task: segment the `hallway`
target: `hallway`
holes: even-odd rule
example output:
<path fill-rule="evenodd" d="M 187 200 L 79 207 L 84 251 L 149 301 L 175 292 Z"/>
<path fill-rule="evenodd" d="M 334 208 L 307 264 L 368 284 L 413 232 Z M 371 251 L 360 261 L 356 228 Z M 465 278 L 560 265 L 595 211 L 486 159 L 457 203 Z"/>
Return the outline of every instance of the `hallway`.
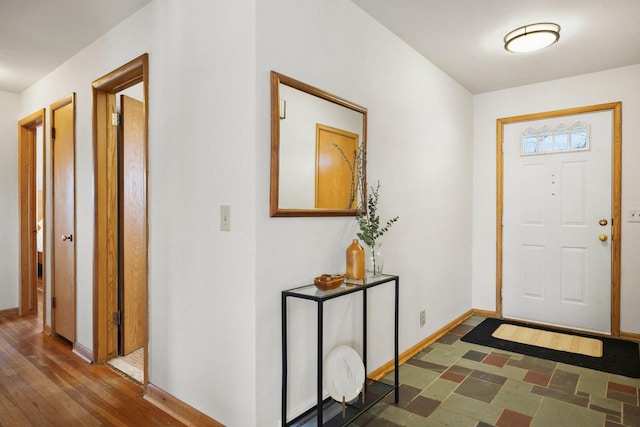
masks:
<path fill-rule="evenodd" d="M 148 426 L 183 425 L 170 416 L 143 399 L 141 386 L 117 374 L 106 366 L 98 366 L 86 363 L 72 353 L 69 344 L 41 333 L 37 315 L 20 318 L 0 319 L 0 426 L 64 426 L 81 425 Z"/>

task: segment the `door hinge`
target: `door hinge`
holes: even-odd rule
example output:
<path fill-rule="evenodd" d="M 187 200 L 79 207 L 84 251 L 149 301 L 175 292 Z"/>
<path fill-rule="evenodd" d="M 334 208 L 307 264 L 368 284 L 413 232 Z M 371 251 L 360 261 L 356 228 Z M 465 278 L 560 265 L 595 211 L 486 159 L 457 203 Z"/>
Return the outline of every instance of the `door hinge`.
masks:
<path fill-rule="evenodd" d="M 115 126 L 120 126 L 121 124 L 121 115 L 118 113 L 112 113 L 112 125 Z"/>
<path fill-rule="evenodd" d="M 53 139 L 57 138 L 56 137 L 55 127 L 51 127 L 51 138 Z"/>
<path fill-rule="evenodd" d="M 53 297 L 51 299 L 51 308 L 54 309 L 56 308 L 56 299 L 57 298 Z"/>
<path fill-rule="evenodd" d="M 122 312 L 119 310 L 113 313 L 113 324 L 117 325 L 121 325 L 122 323 Z"/>

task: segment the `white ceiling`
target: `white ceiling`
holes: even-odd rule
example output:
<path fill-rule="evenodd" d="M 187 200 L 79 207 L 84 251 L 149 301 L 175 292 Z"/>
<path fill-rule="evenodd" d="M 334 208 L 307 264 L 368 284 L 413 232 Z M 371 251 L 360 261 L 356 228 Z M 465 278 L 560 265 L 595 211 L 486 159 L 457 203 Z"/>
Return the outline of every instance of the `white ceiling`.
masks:
<path fill-rule="evenodd" d="M 152 0 L 0 0 L 0 90 L 14 92 L 22 91 L 77 53 Z"/>
<path fill-rule="evenodd" d="M 640 63 L 640 0 L 351 0 L 473 93 L 479 93 Z M 21 92 L 146 4 L 152 0 L 0 0 L 0 91 Z M 539 52 L 528 54 L 512 54 L 504 51 L 502 39 L 507 32 L 520 26 L 541 21 L 557 22 L 562 28 L 559 43 Z"/>
<path fill-rule="evenodd" d="M 474 94 L 604 70 L 640 63 L 640 0 L 351 0 L 356 4 Z M 513 29 L 537 22 L 555 22 L 561 26 L 560 42 L 544 50 L 528 54 L 512 54 L 503 49 L 503 36 Z"/>

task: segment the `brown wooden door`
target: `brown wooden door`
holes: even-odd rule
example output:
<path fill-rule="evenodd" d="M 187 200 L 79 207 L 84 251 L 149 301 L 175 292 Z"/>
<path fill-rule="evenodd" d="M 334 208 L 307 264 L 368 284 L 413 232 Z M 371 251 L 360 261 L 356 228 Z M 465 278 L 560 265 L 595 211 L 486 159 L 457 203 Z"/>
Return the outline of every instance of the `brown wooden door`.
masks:
<path fill-rule="evenodd" d="M 74 128 L 75 112 L 73 95 L 51 106 L 52 135 L 51 133 L 53 186 L 52 193 L 53 217 L 53 259 L 52 268 L 53 272 L 52 295 L 52 327 L 54 332 L 73 342 L 75 341 L 75 293 L 76 289 L 75 276 L 75 244 L 76 240 L 75 231 L 75 132 Z"/>
<path fill-rule="evenodd" d="M 144 346 L 144 310 L 146 298 L 147 263 L 146 190 L 146 154 L 144 132 L 144 103 L 121 94 L 121 108 L 122 124 L 119 137 L 119 151 L 120 161 L 119 165 L 120 187 L 119 193 L 120 213 L 120 307 L 122 315 L 120 342 L 120 353 L 126 355 Z"/>
<path fill-rule="evenodd" d="M 316 146 L 316 208 L 337 209 L 355 209 L 358 201 L 356 191 L 357 177 L 356 162 L 354 155 L 358 149 L 358 135 L 344 130 L 334 128 L 317 123 Z"/>

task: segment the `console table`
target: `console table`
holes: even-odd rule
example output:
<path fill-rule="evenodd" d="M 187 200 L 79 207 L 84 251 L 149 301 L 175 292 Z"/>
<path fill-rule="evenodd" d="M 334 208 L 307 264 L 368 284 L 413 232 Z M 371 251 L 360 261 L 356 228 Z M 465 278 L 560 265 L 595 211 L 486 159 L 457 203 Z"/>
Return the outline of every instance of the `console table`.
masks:
<path fill-rule="evenodd" d="M 282 426 L 287 427 L 292 426 L 314 425 L 321 426 L 341 426 L 348 425 L 390 393 L 395 392 L 395 404 L 399 401 L 398 339 L 399 281 L 399 277 L 394 275 L 382 275 L 376 278 L 368 277 L 364 279 L 362 284 L 354 284 L 346 283 L 335 289 L 323 291 L 312 285 L 308 285 L 283 291 L 281 296 L 282 318 Z M 330 398 L 323 400 L 323 315 L 324 303 L 329 300 L 358 292 L 362 293 L 363 303 L 363 342 L 362 357 L 365 369 L 365 384 L 364 401 L 360 396 L 352 402 L 347 404 L 343 412 L 342 402 L 337 402 Z M 287 421 L 287 368 L 288 364 L 287 343 L 287 298 L 298 298 L 316 302 L 317 311 L 317 404 L 301 415 L 291 421 Z M 366 378 L 367 368 L 367 289 L 388 283 L 395 283 L 394 316 L 394 384 L 392 385 Z"/>

